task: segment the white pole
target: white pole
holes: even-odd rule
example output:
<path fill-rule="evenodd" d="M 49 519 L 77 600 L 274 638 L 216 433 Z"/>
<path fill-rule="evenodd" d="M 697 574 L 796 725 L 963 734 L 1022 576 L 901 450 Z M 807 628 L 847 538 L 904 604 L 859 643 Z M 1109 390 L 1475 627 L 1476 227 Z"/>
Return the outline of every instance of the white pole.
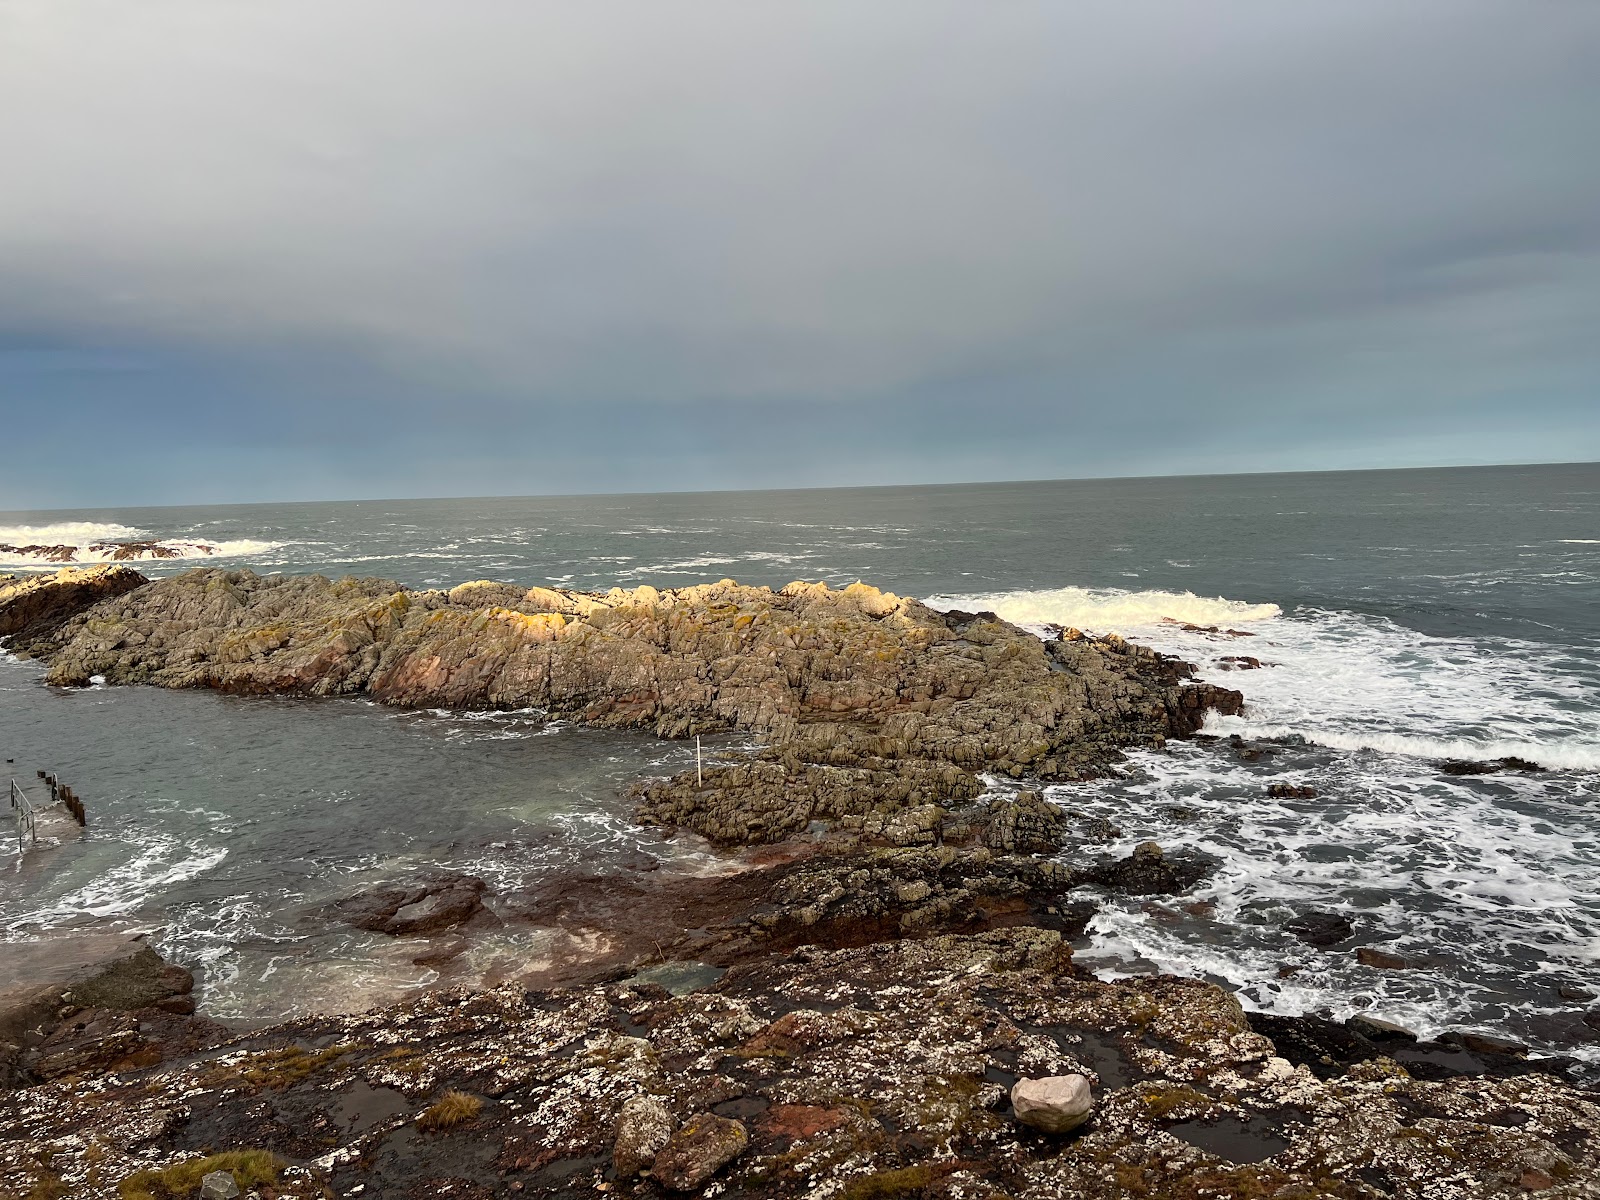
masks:
<path fill-rule="evenodd" d="M 701 752 L 701 743 L 699 735 L 696 735 L 697 784 L 697 788 L 703 786 L 703 772 Z"/>

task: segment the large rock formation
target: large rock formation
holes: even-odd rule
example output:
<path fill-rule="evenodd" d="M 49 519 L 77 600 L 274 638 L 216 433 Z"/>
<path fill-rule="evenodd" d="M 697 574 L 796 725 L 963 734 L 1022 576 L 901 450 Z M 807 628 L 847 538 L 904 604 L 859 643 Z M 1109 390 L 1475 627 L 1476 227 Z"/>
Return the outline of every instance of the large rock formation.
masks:
<path fill-rule="evenodd" d="M 102 565 L 88 568 L 66 568 L 49 575 L 0 575 L 0 639 L 6 639 L 10 649 L 26 653 L 46 653 L 53 648 L 49 639 L 67 620 L 102 600 L 124 594 L 147 584 L 147 578 L 131 568 L 114 565 Z"/>
<path fill-rule="evenodd" d="M 1115 638 L 1068 637 L 1046 642 L 989 614 L 944 613 L 858 583 L 840 590 L 800 582 L 776 591 L 723 582 L 667 592 L 648 587 L 597 594 L 474 582 L 446 591 L 409 591 L 392 582 L 197 569 L 100 602 L 27 648 L 50 661 L 50 682 L 78 686 L 99 675 L 109 682 L 315 696 L 362 694 L 385 704 L 463 708 L 540 708 L 594 725 L 648 730 L 666 738 L 732 730 L 757 735 L 766 749 L 705 771 L 642 785 L 637 794 L 642 820 L 693 829 L 724 844 L 781 841 L 820 819 L 840 823 L 862 836 L 911 844 L 931 840 L 932 807 L 962 803 L 980 794 L 979 770 L 1049 780 L 1096 775 L 1130 746 L 1152 746 L 1196 730 L 1209 707 L 1236 713 L 1242 698 L 1234 691 L 1188 682 L 1188 666 Z"/>

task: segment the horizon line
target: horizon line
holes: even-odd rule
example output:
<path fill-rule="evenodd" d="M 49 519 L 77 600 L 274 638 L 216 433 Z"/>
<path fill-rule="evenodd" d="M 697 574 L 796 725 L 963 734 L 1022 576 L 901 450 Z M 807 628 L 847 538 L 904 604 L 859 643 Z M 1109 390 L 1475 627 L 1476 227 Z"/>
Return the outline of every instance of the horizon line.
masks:
<path fill-rule="evenodd" d="M 693 488 L 662 490 L 400 496 L 372 496 L 344 499 L 265 500 L 136 504 L 0 510 L 6 516 L 60 513 L 117 511 L 124 509 L 220 508 L 328 504 L 365 504 L 487 500 L 557 500 L 591 498 L 751 494 L 764 495 L 804 492 L 934 489 L 1011 485 L 1199 479 L 1243 478 L 1478 470 L 1508 470 L 1535 467 L 1600 466 L 1600 460 L 1583 459 L 1501 463 L 1461 463 L 1414 466 L 1359 467 L 1310 470 L 1268 470 L 1225 472 L 1180 472 L 1138 475 L 1091 475 L 929 482 L 808 485 L 760 488 Z"/>

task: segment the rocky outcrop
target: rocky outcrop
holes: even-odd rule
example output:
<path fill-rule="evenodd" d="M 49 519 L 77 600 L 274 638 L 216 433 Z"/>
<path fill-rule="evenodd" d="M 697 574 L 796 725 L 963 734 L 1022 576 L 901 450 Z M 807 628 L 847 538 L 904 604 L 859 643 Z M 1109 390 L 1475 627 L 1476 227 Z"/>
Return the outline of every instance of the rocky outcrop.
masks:
<path fill-rule="evenodd" d="M 456 873 L 442 873 L 434 877 L 405 884 L 393 884 L 370 888 L 337 902 L 332 908 L 340 919 L 360 929 L 398 936 L 428 935 L 468 924 L 499 924 L 482 901 L 487 884 L 477 877 Z"/>
<path fill-rule="evenodd" d="M 145 1048 L 149 1041 L 134 1014 L 144 1011 L 161 1023 L 159 1014 L 187 1015 L 194 1012 L 192 973 L 167 962 L 141 941 L 118 934 L 83 934 L 6 945 L 0 1000 L 0 1086 L 12 1086 L 123 1060 Z"/>
<path fill-rule="evenodd" d="M 273 1196 L 662 1197 L 667 1194 L 793 1200 L 802 1196 L 1094 1200 L 1141 1197 L 1372 1200 L 1386 1195 L 1472 1200 L 1544 1190 L 1555 1196 L 1593 1196 L 1600 1173 L 1600 1102 L 1551 1075 L 1422 1077 L 1380 1045 L 1333 1073 L 1301 1063 L 1302 1049 L 1254 1027 L 1230 995 L 1203 983 L 1162 978 L 1102 982 L 1078 976 L 1057 933 L 1020 928 L 837 950 L 803 950 L 734 969 L 711 988 L 675 998 L 651 984 L 611 984 L 555 991 L 434 992 L 402 1007 L 258 1030 L 164 1063 L 135 1064 L 0 1095 L 0 1195 L 68 1195 L 100 1200 L 173 1181 L 172 1194 L 190 1194 L 221 1148 L 266 1176 Z M 1066 1134 L 1036 1131 L 1013 1098 L 1021 1081 L 1077 1076 L 1093 1087 L 1093 1113 Z M 471 1121 L 418 1135 L 417 1117 L 453 1091 L 483 1098 Z"/>
<path fill-rule="evenodd" d="M 868 839 L 915 845 L 933 841 L 937 811 L 979 795 L 978 771 L 1049 781 L 1095 776 L 1129 747 L 1148 747 L 1197 731 L 1208 710 L 1239 711 L 1239 693 L 1189 681 L 1191 667 L 1114 637 L 1095 639 L 1075 633 L 1047 643 L 989 614 L 944 613 L 858 583 L 839 590 L 800 582 L 776 591 L 724 582 L 670 591 L 646 587 L 600 594 L 471 582 L 447 591 L 410 591 L 385 580 L 274 576 L 201 569 L 148 584 L 76 616 L 48 643 L 29 647 L 50 662 L 50 682 L 77 686 L 91 679 L 254 693 L 366 696 L 386 704 L 462 708 L 539 708 L 597 726 L 645 729 L 665 738 L 731 730 L 756 736 L 765 748 L 668 780 L 647 781 L 636 792 L 642 821 L 689 828 L 721 844 L 776 842 L 824 820 Z"/>
<path fill-rule="evenodd" d="M 53 647 L 50 639 L 67 621 L 101 601 L 126 594 L 146 584 L 148 579 L 131 568 L 111 564 L 86 568 L 69 568 L 47 575 L 0 575 L 0 639 L 5 639 L 9 649 L 22 653 L 48 652 Z"/>

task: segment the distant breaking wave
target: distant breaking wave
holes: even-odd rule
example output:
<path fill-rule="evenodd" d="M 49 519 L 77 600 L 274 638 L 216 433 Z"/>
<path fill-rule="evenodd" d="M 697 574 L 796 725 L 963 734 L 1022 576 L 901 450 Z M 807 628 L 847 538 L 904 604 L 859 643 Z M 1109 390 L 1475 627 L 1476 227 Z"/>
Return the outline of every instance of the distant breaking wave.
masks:
<path fill-rule="evenodd" d="M 144 530 L 112 523 L 90 522 L 64 522 L 33 526 L 0 526 L 0 566 L 32 567 L 126 561 L 177 560 L 242 557 L 263 554 L 279 548 L 281 543 L 247 539 L 212 541 L 189 539 L 149 539 Z"/>
<path fill-rule="evenodd" d="M 1254 604 L 1220 597 L 1206 598 L 1188 592 L 1136 591 L 1066 587 L 1060 589 L 977 595 L 941 595 L 928 598 L 927 605 L 942 610 L 992 611 L 1007 621 L 1024 626 L 1061 625 L 1100 633 L 1173 622 L 1204 626 L 1237 624 L 1271 619 L 1282 615 L 1279 606 L 1269 603 Z"/>
<path fill-rule="evenodd" d="M 1069 588 L 929 597 L 931 608 L 990 612 L 1047 636 L 1046 626 L 1075 627 L 1095 634 L 1120 633 L 1196 665 L 1205 678 L 1239 688 L 1247 699 L 1243 716 L 1210 715 L 1205 732 L 1256 739 L 1298 738 L 1330 749 L 1432 760 L 1494 760 L 1517 757 L 1553 770 L 1600 771 L 1600 714 L 1595 710 L 1593 683 L 1600 660 L 1583 650 L 1502 639 L 1430 637 L 1385 618 L 1342 611 L 1304 609 L 1286 617 L 1277 605 L 1162 591 Z"/>

